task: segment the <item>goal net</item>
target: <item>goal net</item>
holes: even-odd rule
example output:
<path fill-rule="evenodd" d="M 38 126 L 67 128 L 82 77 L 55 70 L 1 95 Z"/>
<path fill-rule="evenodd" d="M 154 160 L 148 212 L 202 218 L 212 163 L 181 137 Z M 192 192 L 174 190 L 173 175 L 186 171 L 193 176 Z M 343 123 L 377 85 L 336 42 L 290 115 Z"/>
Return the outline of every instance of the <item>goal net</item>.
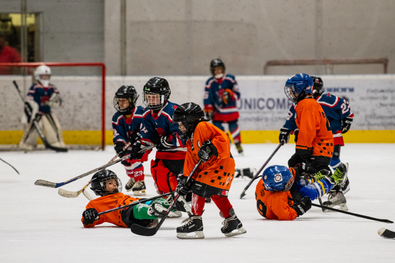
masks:
<path fill-rule="evenodd" d="M 24 104 L 16 88 L 13 83 L 14 80 L 19 87 L 23 97 L 25 97 L 29 89 L 34 82 L 34 72 L 36 67 L 44 64 L 50 67 L 52 75 L 50 82 L 58 88 L 62 101 L 62 106 L 53 110 L 59 118 L 63 133 L 63 138 L 65 143 L 69 149 L 104 149 L 105 145 L 105 65 L 102 63 L 75 63 L 35 62 L 33 63 L 0 63 L 0 95 L 1 99 L 0 110 L 0 150 L 18 150 L 17 146 L 22 138 L 24 126 L 21 122 L 23 112 Z M 39 138 L 39 147 L 43 148 L 41 140 Z"/>

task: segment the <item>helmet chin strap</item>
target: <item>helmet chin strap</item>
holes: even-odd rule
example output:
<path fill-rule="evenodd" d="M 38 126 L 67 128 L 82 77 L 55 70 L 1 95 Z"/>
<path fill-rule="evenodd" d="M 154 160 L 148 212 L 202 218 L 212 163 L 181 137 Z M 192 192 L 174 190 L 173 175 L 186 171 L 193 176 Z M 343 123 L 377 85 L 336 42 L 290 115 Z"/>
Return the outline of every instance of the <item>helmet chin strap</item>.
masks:
<path fill-rule="evenodd" d="M 223 77 L 224 75 L 224 73 L 221 73 L 214 76 L 216 79 L 219 79 Z"/>
<path fill-rule="evenodd" d="M 40 84 L 44 87 L 48 87 L 49 86 L 49 82 L 51 81 L 47 80 L 39 80 Z"/>

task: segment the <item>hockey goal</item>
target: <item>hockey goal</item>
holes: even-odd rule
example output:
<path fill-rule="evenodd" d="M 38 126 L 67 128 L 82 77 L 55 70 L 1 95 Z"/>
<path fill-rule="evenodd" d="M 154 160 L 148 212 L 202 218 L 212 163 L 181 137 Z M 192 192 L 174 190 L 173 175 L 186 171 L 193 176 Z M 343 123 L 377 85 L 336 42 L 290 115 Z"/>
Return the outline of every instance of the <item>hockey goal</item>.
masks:
<path fill-rule="evenodd" d="M 2 99 L 0 106 L 1 113 L 0 116 L 0 149 L 17 149 L 17 146 L 23 134 L 24 125 L 20 122 L 23 112 L 23 103 L 12 81 L 16 81 L 22 93 L 23 97 L 25 97 L 30 87 L 34 81 L 34 71 L 36 67 L 44 64 L 50 67 L 52 72 L 51 81 L 59 90 L 63 102 L 61 107 L 54 110 L 59 118 L 62 127 L 64 140 L 69 149 L 105 149 L 105 87 L 106 69 L 104 63 L 72 63 L 50 62 L 35 62 L 33 63 L 0 63 L 0 95 Z"/>

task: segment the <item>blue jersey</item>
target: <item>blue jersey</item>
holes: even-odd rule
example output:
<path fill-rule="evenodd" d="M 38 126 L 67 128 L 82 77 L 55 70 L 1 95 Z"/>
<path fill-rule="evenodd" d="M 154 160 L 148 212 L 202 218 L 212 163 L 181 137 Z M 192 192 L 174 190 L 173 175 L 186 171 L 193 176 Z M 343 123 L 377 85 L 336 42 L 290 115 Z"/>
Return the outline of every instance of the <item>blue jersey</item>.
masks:
<path fill-rule="evenodd" d="M 112 118 L 113 138 L 113 143 L 121 142 L 125 144 L 128 143 L 133 133 L 141 131 L 140 130 L 143 119 L 144 108 L 140 106 L 136 106 L 130 115 L 124 115 L 118 112 L 115 113 Z"/>
<path fill-rule="evenodd" d="M 185 159 L 186 150 L 186 141 L 180 138 L 180 136 L 182 133 L 179 128 L 177 123 L 172 123 L 172 117 L 176 108 L 178 107 L 178 105 L 169 101 L 167 101 L 165 105 L 159 112 L 155 112 L 147 108 L 143 114 L 143 125 L 141 130 L 142 140 L 145 144 L 153 144 L 160 145 L 160 138 L 164 136 L 168 136 L 169 140 L 173 143 L 173 147 L 165 149 L 159 146 L 156 153 L 156 159 L 174 160 L 178 160 Z"/>
<path fill-rule="evenodd" d="M 213 77 L 209 78 L 206 83 L 205 87 L 204 102 L 204 108 L 206 111 L 208 110 L 213 112 L 213 121 L 230 122 L 239 119 L 239 113 L 237 107 L 237 102 L 240 98 L 240 94 L 239 89 L 235 76 L 229 74 L 225 74 L 222 78 L 217 79 Z M 227 101 L 223 101 L 223 94 L 227 90 L 231 96 L 231 100 Z"/>
<path fill-rule="evenodd" d="M 55 94 L 59 96 L 59 92 L 56 87 L 52 84 L 48 84 L 50 85 L 48 87 L 44 87 L 40 84 L 36 83 L 31 86 L 28 92 L 27 96 L 26 101 L 33 100 L 37 103 L 39 107 L 38 111 L 42 114 L 47 114 L 51 112 L 51 108 L 48 104 L 47 106 L 49 100 L 53 94 Z"/>
<path fill-rule="evenodd" d="M 334 138 L 334 145 L 344 145 L 344 143 L 341 131 L 342 129 L 342 120 L 346 118 L 352 118 L 355 116 L 351 111 L 348 101 L 341 98 L 333 95 L 329 93 L 325 93 L 315 99 L 320 104 L 324 111 L 326 116 L 330 123 L 331 130 Z M 295 104 L 293 104 L 289 110 L 288 114 L 287 119 L 283 127 L 293 131 L 298 128 L 295 122 Z"/>

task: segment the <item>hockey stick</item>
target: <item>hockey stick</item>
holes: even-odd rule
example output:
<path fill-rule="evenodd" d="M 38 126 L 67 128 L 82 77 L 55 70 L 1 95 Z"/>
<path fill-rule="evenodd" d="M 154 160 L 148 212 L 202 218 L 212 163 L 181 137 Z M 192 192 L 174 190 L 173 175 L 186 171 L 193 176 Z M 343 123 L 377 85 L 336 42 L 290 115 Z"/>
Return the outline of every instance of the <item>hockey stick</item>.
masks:
<path fill-rule="evenodd" d="M 84 196 L 88 198 L 86 199 L 92 200 L 91 196 L 85 192 L 85 190 L 89 185 L 91 182 L 90 180 L 83 188 L 77 191 L 70 191 L 59 188 L 58 193 L 60 195 L 64 197 L 70 198 L 74 198 L 78 197 L 81 193 L 84 193 Z M 129 141 L 123 148 L 124 151 L 129 147 L 131 143 Z M 114 161 L 118 156 L 118 154 L 117 154 L 107 163 L 110 163 Z"/>
<path fill-rule="evenodd" d="M 65 190 L 61 188 L 59 188 L 58 193 L 60 195 L 67 198 L 75 198 L 79 196 L 89 185 L 91 182 L 90 180 L 83 188 L 77 191 L 71 191 Z"/>
<path fill-rule="evenodd" d="M 149 198 L 145 198 L 137 200 L 129 204 L 122 206 L 114 208 L 98 213 L 99 216 L 105 214 L 118 210 L 119 210 L 133 206 L 140 203 L 144 203 L 152 200 L 160 198 L 164 196 L 172 194 L 174 192 L 171 192 L 167 193 L 159 195 Z"/>
<path fill-rule="evenodd" d="M 346 211 L 341 210 L 326 206 L 322 205 L 320 205 L 312 203 L 311 205 L 317 207 L 319 207 L 325 209 L 331 210 L 333 211 L 342 213 L 350 215 L 367 219 L 381 222 L 390 223 L 394 223 L 394 222 L 388 219 L 382 219 L 368 216 L 359 214 Z M 300 202 L 300 200 L 292 199 L 293 198 L 288 198 L 289 200 L 297 202 Z"/>
<path fill-rule="evenodd" d="M 106 164 L 94 169 L 75 177 L 70 179 L 69 180 L 57 183 L 44 180 L 40 179 L 36 180 L 34 184 L 37 185 L 54 188 L 57 188 L 77 180 L 82 178 L 86 176 L 106 168 L 115 164 L 123 161 L 129 158 L 130 158 L 130 154 L 128 154 L 123 157 Z M 152 146 L 148 146 L 143 149 L 142 149 L 137 153 L 142 153 L 155 147 L 155 145 L 150 145 Z"/>
<path fill-rule="evenodd" d="M 389 239 L 395 239 L 395 232 L 385 228 L 382 228 L 378 230 L 378 233 L 381 237 Z"/>
<path fill-rule="evenodd" d="M 248 189 L 255 180 L 260 177 L 260 174 L 265 167 L 272 158 L 274 156 L 281 146 L 283 146 L 285 142 L 282 140 L 279 145 L 278 145 L 274 151 L 263 165 L 256 174 L 250 181 L 247 185 L 243 190 L 240 196 L 240 200 L 241 199 L 246 195 L 247 188 Z"/>
<path fill-rule="evenodd" d="M 157 225 L 152 227 L 145 227 L 137 224 L 133 224 L 132 223 L 131 230 L 134 234 L 145 236 L 151 236 L 155 235 L 172 209 L 174 205 L 175 205 L 177 200 L 180 196 L 181 195 L 177 192 L 176 196 L 173 199 L 166 212 Z M 188 177 L 186 181 L 187 184 L 196 171 L 200 164 L 201 164 L 202 160 L 200 159 L 191 172 Z"/>
<path fill-rule="evenodd" d="M 45 146 L 46 148 L 59 152 L 67 152 L 68 150 L 69 149 L 65 148 L 53 146 L 50 144 L 49 144 L 47 139 L 43 133 L 41 127 L 39 126 L 37 118 L 36 118 L 32 120 L 32 123 L 36 129 L 38 134 L 39 134 L 40 138 Z M 14 79 L 13 83 L 18 92 L 19 95 L 23 102 L 25 102 L 25 101 L 19 88 L 19 87 Z M 32 114 L 31 107 L 30 109 L 26 103 L 24 105 L 25 112 L 26 110 L 29 114 L 30 117 Z"/>
<path fill-rule="evenodd" d="M 0 159 L 0 160 L 7 164 L 12 168 L 19 174 L 20 174 L 18 170 L 13 166 L 12 165 L 1 158 Z"/>

